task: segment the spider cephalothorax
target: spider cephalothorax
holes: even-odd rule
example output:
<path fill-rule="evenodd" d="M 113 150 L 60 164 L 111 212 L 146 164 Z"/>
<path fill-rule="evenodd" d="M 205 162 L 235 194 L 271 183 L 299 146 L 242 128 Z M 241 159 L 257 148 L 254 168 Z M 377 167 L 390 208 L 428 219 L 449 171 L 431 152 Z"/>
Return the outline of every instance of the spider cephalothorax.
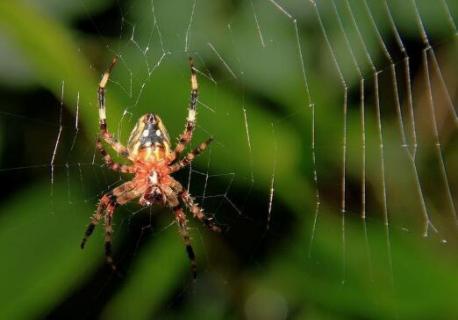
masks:
<path fill-rule="evenodd" d="M 198 219 L 213 231 L 220 231 L 219 227 L 214 223 L 213 218 L 205 213 L 196 203 L 184 187 L 170 175 L 189 165 L 196 156 L 206 149 L 212 139 L 208 139 L 181 159 L 180 155 L 190 141 L 195 127 L 198 86 L 196 74 L 190 58 L 191 74 L 191 96 L 185 130 L 180 136 L 178 144 L 172 149 L 168 133 L 160 117 L 151 113 L 146 114 L 141 117 L 132 131 L 126 147 L 116 140 L 108 130 L 106 121 L 105 90 L 112 69 L 116 62 L 116 57 L 110 67 L 104 74 L 100 83 L 98 91 L 100 136 L 97 140 L 96 145 L 103 157 L 108 167 L 115 171 L 134 174 L 133 178 L 102 196 L 97 209 L 93 215 L 85 233 L 81 245 L 83 249 L 88 238 L 94 230 L 96 225 L 103 219 L 105 224 L 105 251 L 107 262 L 115 269 L 111 253 L 112 219 L 116 207 L 138 198 L 141 206 L 149 206 L 155 204 L 169 207 L 173 210 L 180 233 L 186 245 L 186 250 L 192 264 L 193 275 L 196 276 L 196 269 L 195 256 L 191 244 L 187 224 L 187 219 L 182 204 Z M 122 165 L 115 162 L 104 148 L 100 137 L 108 144 L 121 156 L 131 161 L 131 165 Z"/>

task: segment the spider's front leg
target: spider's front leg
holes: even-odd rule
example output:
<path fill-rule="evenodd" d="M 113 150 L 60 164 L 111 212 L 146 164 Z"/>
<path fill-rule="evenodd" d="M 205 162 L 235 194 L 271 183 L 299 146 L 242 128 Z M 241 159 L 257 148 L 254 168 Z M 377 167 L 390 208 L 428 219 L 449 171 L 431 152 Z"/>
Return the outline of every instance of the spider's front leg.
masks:
<path fill-rule="evenodd" d="M 86 243 L 88 239 L 92 234 L 98 224 L 108 211 L 114 212 L 117 203 L 114 197 L 112 192 L 108 192 L 101 197 L 95 213 L 92 215 L 91 220 L 87 227 L 80 245 L 81 249 L 84 249 Z"/>
<path fill-rule="evenodd" d="M 196 218 L 205 224 L 206 227 L 210 230 L 214 232 L 221 232 L 221 229 L 216 223 L 213 216 L 206 213 L 204 211 L 198 204 L 194 203 L 193 199 L 187 191 L 185 189 L 180 195 L 181 198 L 195 218 Z"/>
<path fill-rule="evenodd" d="M 195 128 L 196 118 L 196 109 L 198 98 L 198 84 L 196 72 L 194 68 L 193 62 L 192 58 L 189 58 L 189 61 L 191 73 L 191 91 L 187 120 L 185 128 L 183 132 L 179 137 L 179 141 L 175 148 L 173 158 L 174 160 L 178 158 L 185 148 L 187 144 L 191 141 L 193 132 Z"/>
<path fill-rule="evenodd" d="M 88 239 L 92 234 L 96 226 L 102 218 L 105 218 L 105 253 L 107 262 L 111 267 L 114 271 L 116 269 L 113 263 L 111 248 L 111 239 L 113 231 L 112 228 L 112 217 L 116 208 L 118 204 L 116 197 L 112 192 L 103 195 L 100 200 L 96 211 L 92 217 L 90 222 L 86 229 L 85 234 L 80 245 L 83 250 Z"/>
<path fill-rule="evenodd" d="M 194 202 L 194 200 L 185 188 L 179 182 L 172 178 L 171 179 L 171 187 L 174 191 L 180 197 L 181 201 L 185 204 L 188 209 L 193 215 L 196 218 L 204 224 L 210 230 L 214 232 L 220 232 L 221 228 L 215 223 L 213 216 L 206 213 L 198 204 Z"/>
<path fill-rule="evenodd" d="M 135 190 L 136 186 L 134 182 L 130 181 L 121 185 L 109 192 L 103 195 L 100 200 L 96 211 L 91 218 L 91 221 L 87 227 L 81 243 L 81 247 L 83 250 L 88 239 L 92 234 L 97 224 L 104 218 L 105 226 L 105 252 L 106 260 L 113 270 L 117 269 L 113 263 L 112 252 L 112 237 L 113 231 L 112 224 L 112 220 L 116 207 L 124 204 L 139 196 L 143 190 Z"/>
<path fill-rule="evenodd" d="M 191 263 L 191 268 L 193 279 L 196 279 L 197 273 L 197 266 L 194 251 L 192 247 L 191 240 L 188 229 L 187 220 L 185 213 L 183 209 L 180 204 L 180 202 L 177 197 L 176 190 L 170 187 L 167 187 L 163 189 L 164 196 L 166 197 L 167 205 L 169 207 L 174 211 L 175 217 L 179 230 L 181 236 L 185 244 L 186 252 Z"/>
<path fill-rule="evenodd" d="M 179 204 L 173 207 L 174 212 L 176 221 L 179 228 L 180 235 L 181 235 L 185 244 L 188 257 L 191 262 L 191 269 L 194 280 L 197 276 L 197 267 L 195 255 L 191 242 L 190 236 L 189 235 L 186 216 L 183 210 Z"/>

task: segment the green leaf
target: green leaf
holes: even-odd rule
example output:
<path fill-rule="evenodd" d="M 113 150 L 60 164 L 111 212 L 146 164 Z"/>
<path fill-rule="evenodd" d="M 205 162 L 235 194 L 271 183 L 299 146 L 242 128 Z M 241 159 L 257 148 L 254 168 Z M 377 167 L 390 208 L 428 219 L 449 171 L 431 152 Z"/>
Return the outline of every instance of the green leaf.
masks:
<path fill-rule="evenodd" d="M 58 181 L 54 186 L 54 196 L 50 198 L 50 180 L 45 180 L 39 184 L 29 187 L 16 195 L 2 206 L 0 214 L 0 251 L 2 255 L 2 262 L 0 266 L 0 282 L 2 286 L 0 293 L 0 313 L 2 319 L 26 319 L 35 318 L 43 314 L 63 300 L 65 296 L 87 279 L 88 275 L 102 259 L 101 246 L 92 246 L 84 251 L 78 248 L 89 218 L 95 206 L 82 201 L 68 203 L 66 191 L 69 185 Z M 74 200 L 82 197 L 74 192 Z"/>

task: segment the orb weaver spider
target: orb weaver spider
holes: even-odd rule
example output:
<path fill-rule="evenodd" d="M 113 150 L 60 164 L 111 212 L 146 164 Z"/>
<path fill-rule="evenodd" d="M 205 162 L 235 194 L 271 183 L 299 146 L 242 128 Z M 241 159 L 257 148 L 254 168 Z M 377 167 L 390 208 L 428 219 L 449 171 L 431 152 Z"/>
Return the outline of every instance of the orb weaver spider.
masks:
<path fill-rule="evenodd" d="M 191 72 L 191 94 L 185 128 L 179 137 L 178 144 L 172 149 L 168 132 L 159 116 L 151 113 L 146 114 L 141 117 L 132 131 L 128 140 L 127 147 L 122 145 L 108 130 L 106 118 L 105 89 L 113 68 L 117 62 L 116 56 L 99 83 L 98 96 L 100 133 L 96 141 L 96 146 L 103 157 L 106 164 L 112 170 L 123 173 L 134 174 L 133 178 L 103 195 L 100 199 L 96 212 L 92 216 L 81 244 L 82 249 L 98 223 L 104 218 L 105 232 L 105 252 L 106 260 L 113 270 L 116 270 L 112 255 L 112 220 L 116 208 L 138 198 L 140 206 L 150 206 L 155 204 L 169 207 L 173 210 L 180 234 L 184 241 L 188 258 L 190 259 L 193 278 L 196 278 L 197 265 L 188 230 L 187 219 L 183 205 L 192 213 L 193 217 L 201 221 L 212 231 L 219 232 L 220 228 L 216 224 L 213 217 L 206 214 L 194 200 L 186 189 L 170 175 L 189 165 L 195 157 L 204 151 L 211 142 L 211 137 L 180 159 L 180 155 L 191 140 L 196 121 L 196 108 L 198 96 L 198 82 L 192 58 L 188 58 Z M 102 143 L 101 138 L 109 145 L 122 157 L 133 163 L 129 165 L 116 163 L 105 149 Z"/>

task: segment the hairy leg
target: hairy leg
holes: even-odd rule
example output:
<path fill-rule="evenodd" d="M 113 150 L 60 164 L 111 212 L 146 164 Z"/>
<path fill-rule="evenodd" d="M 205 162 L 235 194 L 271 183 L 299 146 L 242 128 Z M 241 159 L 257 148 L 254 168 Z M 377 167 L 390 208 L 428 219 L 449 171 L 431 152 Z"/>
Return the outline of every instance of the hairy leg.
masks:
<path fill-rule="evenodd" d="M 189 61 L 191 72 L 191 88 L 190 103 L 189 103 L 187 120 L 185 128 L 183 132 L 179 137 L 179 141 L 174 151 L 174 158 L 172 159 L 177 159 L 183 151 L 188 143 L 191 141 L 193 132 L 195 128 L 196 118 L 196 110 L 198 95 L 198 83 L 195 69 L 194 68 L 192 58 L 190 58 Z"/>
<path fill-rule="evenodd" d="M 110 155 L 107 152 L 103 146 L 102 142 L 101 142 L 100 138 L 97 138 L 96 142 L 96 146 L 99 151 L 101 154 L 108 168 L 109 168 L 115 171 L 125 173 L 134 173 L 134 169 L 132 166 L 118 163 L 114 161 Z"/>
<path fill-rule="evenodd" d="M 113 271 L 116 271 L 116 267 L 113 261 L 112 252 L 112 233 L 113 235 L 112 220 L 114 211 L 114 207 L 112 210 L 108 210 L 106 215 L 105 216 L 105 255 L 107 264 L 111 267 Z"/>
<path fill-rule="evenodd" d="M 116 204 L 115 200 L 113 200 L 113 196 L 112 192 L 103 195 L 100 200 L 96 211 L 91 218 L 91 222 L 88 225 L 81 243 L 81 247 L 83 250 L 88 239 L 92 234 L 96 226 L 105 215 L 106 213 L 106 209 L 110 206 L 115 206 Z"/>
<path fill-rule="evenodd" d="M 100 136 L 120 155 L 127 158 L 129 154 L 127 148 L 125 147 L 114 138 L 110 132 L 108 132 L 106 118 L 106 109 L 105 88 L 108 82 L 111 72 L 117 61 L 117 58 L 115 57 L 112 62 L 110 66 L 106 71 L 103 76 L 99 84 L 98 93 L 99 117 Z"/>
<path fill-rule="evenodd" d="M 81 243 L 81 248 L 83 249 L 88 239 L 92 234 L 96 226 L 100 221 L 107 213 L 107 212 L 112 211 L 111 213 L 112 215 L 117 205 L 123 204 L 133 199 L 134 198 L 127 198 L 126 200 L 124 194 L 136 187 L 132 181 L 128 181 L 109 192 L 105 194 L 101 197 L 96 211 L 91 218 L 91 222 L 89 223 L 86 229 L 85 234 Z"/>
<path fill-rule="evenodd" d="M 183 191 L 180 195 L 181 198 L 190 211 L 193 215 L 193 217 L 197 218 L 199 220 L 204 223 L 207 228 L 214 232 L 221 232 L 221 229 L 216 223 L 213 216 L 206 213 L 204 211 L 198 204 L 194 203 L 193 199 L 187 191 Z"/>
<path fill-rule="evenodd" d="M 171 179 L 171 187 L 174 192 L 178 195 L 181 201 L 185 204 L 188 209 L 193 215 L 194 218 L 196 218 L 203 223 L 206 227 L 212 231 L 216 232 L 220 232 L 221 228 L 215 223 L 213 216 L 206 213 L 204 211 L 198 204 L 194 202 L 194 200 L 185 188 L 179 182 L 172 178 Z"/>
<path fill-rule="evenodd" d="M 175 215 L 180 234 L 185 244 L 187 254 L 189 259 L 191 263 L 191 268 L 193 279 L 196 279 L 197 273 L 197 267 L 195 255 L 194 250 L 193 250 L 187 224 L 187 219 L 183 210 L 179 204 L 173 208 Z"/>
<path fill-rule="evenodd" d="M 188 165 L 193 161 L 195 157 L 202 153 L 204 151 L 205 151 L 208 146 L 213 140 L 213 138 L 209 138 L 209 139 L 202 143 L 196 148 L 194 149 L 190 152 L 182 159 L 180 161 L 173 164 L 169 166 L 170 170 L 170 173 L 173 173 L 182 169 Z"/>

